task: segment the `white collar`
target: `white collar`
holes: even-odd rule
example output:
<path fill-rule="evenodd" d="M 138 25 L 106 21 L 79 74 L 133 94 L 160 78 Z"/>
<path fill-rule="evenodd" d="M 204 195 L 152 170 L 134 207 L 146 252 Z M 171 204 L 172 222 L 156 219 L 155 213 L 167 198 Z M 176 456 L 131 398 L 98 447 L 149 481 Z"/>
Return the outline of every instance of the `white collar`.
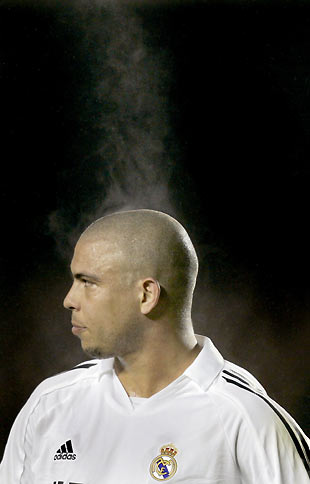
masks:
<path fill-rule="evenodd" d="M 191 365 L 187 368 L 183 374 L 197 383 L 203 390 L 207 389 L 222 370 L 224 366 L 224 359 L 208 337 L 195 334 L 199 345 L 202 346 L 202 349 Z"/>
<path fill-rule="evenodd" d="M 196 336 L 198 343 L 202 348 L 200 352 L 191 365 L 187 368 L 183 374 L 197 383 L 203 390 L 207 389 L 222 370 L 224 366 L 224 359 L 208 337 L 196 334 Z M 114 366 L 114 358 L 105 359 L 99 360 L 100 372 L 102 374 L 113 370 Z"/>

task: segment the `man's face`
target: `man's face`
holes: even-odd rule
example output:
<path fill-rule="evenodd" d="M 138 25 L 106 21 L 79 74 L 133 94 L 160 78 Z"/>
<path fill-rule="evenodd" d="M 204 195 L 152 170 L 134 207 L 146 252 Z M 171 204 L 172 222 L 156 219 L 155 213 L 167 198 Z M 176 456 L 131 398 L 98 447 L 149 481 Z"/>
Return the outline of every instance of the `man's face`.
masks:
<path fill-rule="evenodd" d="M 93 241 L 81 238 L 76 246 L 71 265 L 71 269 L 73 277 L 73 284 L 64 301 L 64 306 L 72 311 L 72 332 L 80 338 L 83 350 L 93 356 L 104 358 L 115 356 L 122 356 L 136 350 L 140 340 L 142 326 L 140 319 L 138 283 L 130 272 L 122 254 L 116 245 L 110 241 Z"/>

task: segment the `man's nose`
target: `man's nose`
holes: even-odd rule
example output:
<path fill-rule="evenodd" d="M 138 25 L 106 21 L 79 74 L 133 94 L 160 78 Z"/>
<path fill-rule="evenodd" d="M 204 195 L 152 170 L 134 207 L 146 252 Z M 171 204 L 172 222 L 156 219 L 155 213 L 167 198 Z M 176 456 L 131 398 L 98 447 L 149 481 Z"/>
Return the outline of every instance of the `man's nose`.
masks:
<path fill-rule="evenodd" d="M 63 304 L 66 309 L 71 310 L 78 310 L 81 308 L 80 307 L 77 296 L 77 292 L 74 288 L 74 284 L 73 283 L 65 298 Z"/>

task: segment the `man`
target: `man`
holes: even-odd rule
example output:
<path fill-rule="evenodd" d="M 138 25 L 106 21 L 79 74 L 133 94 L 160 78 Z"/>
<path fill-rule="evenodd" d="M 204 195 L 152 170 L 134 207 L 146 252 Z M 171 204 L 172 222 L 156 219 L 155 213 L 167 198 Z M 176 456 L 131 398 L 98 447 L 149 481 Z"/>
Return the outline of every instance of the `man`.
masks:
<path fill-rule="evenodd" d="M 109 215 L 96 221 L 86 229 L 77 243 L 71 265 L 73 284 L 63 303 L 72 313 L 72 332 L 80 338 L 83 349 L 95 358 L 69 371 L 48 379 L 39 385 L 22 410 L 13 426 L 0 469 L 0 484 L 143 484 L 170 480 L 175 483 L 199 484 L 305 484 L 309 482 L 309 440 L 289 414 L 269 397 L 254 377 L 246 371 L 224 360 L 208 338 L 194 334 L 191 318 L 191 304 L 198 268 L 197 256 L 187 233 L 178 222 L 166 214 L 149 210 L 136 210 Z"/>

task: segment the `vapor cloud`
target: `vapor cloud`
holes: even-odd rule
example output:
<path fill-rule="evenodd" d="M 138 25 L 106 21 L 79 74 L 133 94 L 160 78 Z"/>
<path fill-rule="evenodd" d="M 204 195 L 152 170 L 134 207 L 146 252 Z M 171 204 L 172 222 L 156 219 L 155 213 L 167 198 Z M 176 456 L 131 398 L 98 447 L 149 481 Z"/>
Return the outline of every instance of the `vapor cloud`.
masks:
<path fill-rule="evenodd" d="M 112 211 L 133 208 L 150 208 L 162 210 L 173 215 L 175 211 L 169 192 L 168 186 L 173 167 L 167 145 L 171 140 L 168 111 L 168 96 L 169 72 L 163 66 L 164 54 L 153 53 L 139 19 L 132 11 L 114 2 L 79 2 L 72 3 L 71 19 L 80 33 L 81 39 L 78 47 L 83 54 L 83 67 L 87 71 L 86 81 L 93 87 L 88 92 L 88 98 L 82 108 L 81 116 L 90 136 L 86 155 L 81 162 L 92 175 L 93 185 L 87 188 L 93 191 L 88 203 L 77 195 L 68 205 L 67 201 L 50 215 L 50 228 L 61 250 L 72 244 L 82 229 L 93 220 Z M 63 22 L 63 12 L 60 8 L 59 19 Z"/>

